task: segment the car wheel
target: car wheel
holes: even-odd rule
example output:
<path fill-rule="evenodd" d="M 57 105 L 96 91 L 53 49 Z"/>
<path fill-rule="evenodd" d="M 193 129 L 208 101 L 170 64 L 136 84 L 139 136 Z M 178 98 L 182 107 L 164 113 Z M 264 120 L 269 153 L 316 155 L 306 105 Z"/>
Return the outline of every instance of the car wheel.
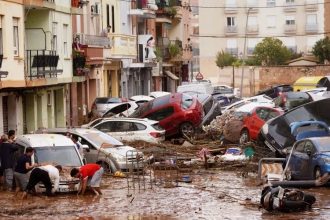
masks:
<path fill-rule="evenodd" d="M 314 170 L 314 178 L 315 180 L 321 177 L 321 171 L 319 167 L 316 167 Z"/>
<path fill-rule="evenodd" d="M 183 122 L 185 123 L 181 124 L 180 129 L 180 131 L 183 136 L 187 136 L 189 137 L 194 134 L 194 128 L 192 124 L 188 122 Z"/>
<path fill-rule="evenodd" d="M 250 139 L 248 130 L 244 129 L 241 133 L 241 135 L 239 141 L 240 144 L 245 144 L 245 143 L 249 142 Z"/>

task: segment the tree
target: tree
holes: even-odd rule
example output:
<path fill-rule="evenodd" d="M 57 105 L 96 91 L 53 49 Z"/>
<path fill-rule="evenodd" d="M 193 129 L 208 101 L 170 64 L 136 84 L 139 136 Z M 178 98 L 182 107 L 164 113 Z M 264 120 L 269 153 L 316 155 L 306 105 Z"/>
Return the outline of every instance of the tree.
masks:
<path fill-rule="evenodd" d="M 327 60 L 328 62 L 330 59 L 330 41 L 329 37 L 326 37 L 322 39 L 318 40 L 314 46 L 312 51 L 313 55 L 317 57 L 321 63 L 323 63 Z"/>
<path fill-rule="evenodd" d="M 276 65 L 281 65 L 285 64 L 285 62 L 289 60 L 291 56 L 291 51 L 285 46 L 284 46 L 282 41 L 278 39 L 270 37 L 265 37 L 263 41 L 257 44 L 254 51 L 255 58 L 257 62 L 267 66 Z"/>
<path fill-rule="evenodd" d="M 225 53 L 222 49 L 222 51 L 218 52 L 216 56 L 216 61 L 215 61 L 217 66 L 222 69 L 223 68 L 226 66 L 232 66 L 233 64 L 237 59 L 232 55 L 226 52 Z"/>

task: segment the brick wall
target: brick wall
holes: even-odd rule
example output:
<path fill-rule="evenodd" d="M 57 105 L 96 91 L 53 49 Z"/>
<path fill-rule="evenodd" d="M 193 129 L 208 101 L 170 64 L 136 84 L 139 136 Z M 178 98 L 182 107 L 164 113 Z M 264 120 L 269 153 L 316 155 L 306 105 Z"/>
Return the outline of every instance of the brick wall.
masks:
<path fill-rule="evenodd" d="M 290 66 L 268 67 L 260 67 L 259 72 L 259 89 L 264 89 L 276 84 L 292 84 L 299 78 L 305 76 L 321 76 L 330 75 L 330 65 L 318 65 L 314 66 Z"/>

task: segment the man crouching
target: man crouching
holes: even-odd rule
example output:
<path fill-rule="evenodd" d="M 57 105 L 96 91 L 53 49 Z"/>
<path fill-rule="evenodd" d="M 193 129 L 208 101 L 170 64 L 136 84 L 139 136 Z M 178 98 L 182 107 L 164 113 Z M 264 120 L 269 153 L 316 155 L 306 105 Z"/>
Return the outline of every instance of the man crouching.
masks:
<path fill-rule="evenodd" d="M 59 185 L 60 177 L 59 172 L 61 172 L 63 168 L 59 165 L 55 166 L 55 167 L 51 165 L 44 165 L 46 166 L 41 166 L 33 169 L 31 172 L 27 186 L 25 191 L 23 194 L 22 199 L 26 198 L 28 193 L 32 192 L 31 191 L 35 192 L 35 186 L 40 182 L 45 186 L 46 190 L 46 195 L 49 196 L 53 195 L 58 189 Z M 53 189 L 52 187 L 52 182 L 54 185 Z"/>
<path fill-rule="evenodd" d="M 96 164 L 87 164 L 79 168 L 73 168 L 70 173 L 71 177 L 81 178 L 80 179 L 80 189 L 79 189 L 77 194 L 80 195 L 78 194 L 84 195 L 87 186 L 90 186 L 96 196 L 102 194 L 100 189 L 100 185 L 104 171 L 102 167 L 100 165 Z"/>

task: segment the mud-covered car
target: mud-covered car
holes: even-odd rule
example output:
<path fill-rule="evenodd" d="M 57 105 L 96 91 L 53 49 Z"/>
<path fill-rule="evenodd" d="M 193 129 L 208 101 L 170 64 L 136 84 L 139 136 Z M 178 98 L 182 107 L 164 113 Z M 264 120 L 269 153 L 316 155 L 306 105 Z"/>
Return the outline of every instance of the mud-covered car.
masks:
<path fill-rule="evenodd" d="M 324 99 L 308 103 L 293 109 L 280 116 L 277 117 L 266 122 L 262 128 L 259 135 L 259 143 L 263 143 L 273 151 L 279 155 L 283 155 L 282 149 L 293 146 L 297 138 L 291 133 L 291 129 L 290 125 L 294 122 L 305 121 L 321 121 L 325 123 L 329 126 L 330 124 L 330 98 L 326 98 L 328 99 Z"/>
<path fill-rule="evenodd" d="M 299 106 L 313 101 L 313 98 L 309 93 L 305 92 L 284 92 L 274 99 L 274 102 L 276 107 L 280 107 L 285 111 L 287 111 L 294 108 Z"/>
<path fill-rule="evenodd" d="M 31 146 L 34 150 L 34 153 L 31 159 L 32 163 L 45 164 L 61 165 L 63 167 L 63 171 L 60 174 L 60 180 L 59 185 L 58 192 L 71 192 L 78 191 L 79 187 L 79 179 L 73 178 L 70 176 L 70 172 L 71 168 L 75 167 L 79 167 L 83 165 L 82 159 L 75 145 L 72 140 L 65 136 L 57 134 L 29 134 L 27 135 L 21 135 L 16 138 L 16 143 L 19 148 L 19 154 L 24 154 L 26 148 Z M 36 192 L 44 192 L 45 188 L 43 184 L 36 184 Z"/>

